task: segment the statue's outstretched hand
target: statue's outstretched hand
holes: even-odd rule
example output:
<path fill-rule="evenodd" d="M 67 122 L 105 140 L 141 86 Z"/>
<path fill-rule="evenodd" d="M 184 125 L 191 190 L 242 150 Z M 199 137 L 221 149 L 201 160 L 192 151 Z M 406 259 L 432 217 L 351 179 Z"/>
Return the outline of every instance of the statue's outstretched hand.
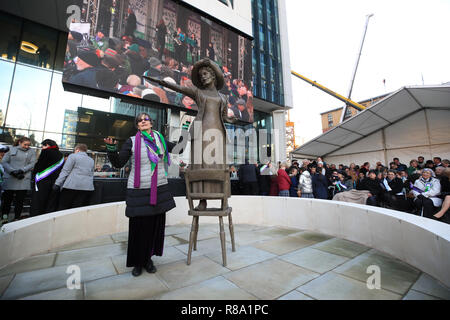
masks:
<path fill-rule="evenodd" d="M 163 85 L 163 81 L 162 81 L 158 79 L 146 76 L 141 76 L 145 79 L 154 83 L 156 83 L 162 85 Z"/>

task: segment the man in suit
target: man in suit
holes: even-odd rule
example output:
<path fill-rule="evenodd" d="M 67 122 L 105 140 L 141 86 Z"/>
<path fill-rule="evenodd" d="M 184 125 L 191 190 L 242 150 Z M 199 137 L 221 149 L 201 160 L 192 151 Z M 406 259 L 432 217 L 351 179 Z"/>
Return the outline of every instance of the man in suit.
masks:
<path fill-rule="evenodd" d="M 245 105 L 246 104 L 244 100 L 242 99 L 238 99 L 240 100 L 237 100 L 236 104 L 237 105 L 232 107 L 232 110 L 235 116 L 239 118 L 239 120 L 245 121 L 248 122 L 250 121 L 250 117 Z"/>
<path fill-rule="evenodd" d="M 64 165 L 58 178 L 57 179 L 53 188 L 57 191 L 61 190 L 58 210 L 62 210 L 86 206 L 94 189 L 93 179 L 94 175 L 94 161 L 87 153 L 87 146 L 84 144 L 77 144 L 75 147 L 74 153 L 70 155 Z"/>

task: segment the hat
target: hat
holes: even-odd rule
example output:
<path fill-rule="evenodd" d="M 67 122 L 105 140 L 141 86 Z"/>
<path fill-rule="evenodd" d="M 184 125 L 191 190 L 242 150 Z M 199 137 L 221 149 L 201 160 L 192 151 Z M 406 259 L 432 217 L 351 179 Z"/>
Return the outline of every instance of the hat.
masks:
<path fill-rule="evenodd" d="M 217 83 L 216 88 L 217 90 L 221 90 L 224 84 L 224 78 L 223 74 L 218 65 L 214 62 L 207 58 L 206 58 L 195 63 L 192 72 L 191 78 L 194 85 L 199 88 L 202 88 L 203 86 L 199 77 L 198 73 L 201 68 L 205 67 L 209 67 L 214 71 L 216 78 Z"/>
<path fill-rule="evenodd" d="M 74 39 L 75 40 L 79 42 L 83 40 L 83 35 L 81 33 L 74 31 L 70 31 L 70 33 Z"/>
<path fill-rule="evenodd" d="M 168 83 L 172 84 L 176 84 L 176 82 L 173 78 L 169 77 L 165 77 L 163 80 Z M 166 88 L 164 89 L 169 92 L 174 92 L 173 90 Z"/>
<path fill-rule="evenodd" d="M 151 89 L 146 89 L 142 91 L 142 98 L 146 100 L 158 102 L 161 102 L 161 100 L 159 96 Z"/>
<path fill-rule="evenodd" d="M 78 50 L 78 54 L 77 54 L 79 58 L 88 64 L 94 67 L 98 66 L 100 64 L 100 60 L 96 53 L 96 50 L 91 48 L 85 48 L 87 47 L 83 48 L 79 48 Z"/>
<path fill-rule="evenodd" d="M 155 68 L 160 65 L 161 65 L 161 61 L 155 57 L 151 57 L 149 60 L 150 66 L 154 68 Z"/>
<path fill-rule="evenodd" d="M 236 103 L 237 105 L 241 105 L 245 106 L 246 104 L 245 100 L 241 99 L 238 99 Z"/>
<path fill-rule="evenodd" d="M 9 147 L 5 145 L 0 145 L 0 152 L 5 152 L 5 153 L 9 151 Z"/>
<path fill-rule="evenodd" d="M 128 50 L 133 51 L 137 53 L 139 53 L 139 46 L 137 44 L 133 44 L 129 46 L 128 49 Z"/>

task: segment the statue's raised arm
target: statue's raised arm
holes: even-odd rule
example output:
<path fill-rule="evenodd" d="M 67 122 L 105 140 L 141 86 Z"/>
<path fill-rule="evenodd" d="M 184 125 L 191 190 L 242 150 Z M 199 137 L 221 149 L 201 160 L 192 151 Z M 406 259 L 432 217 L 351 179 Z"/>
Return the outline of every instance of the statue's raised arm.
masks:
<path fill-rule="evenodd" d="M 195 100 L 195 89 L 191 87 L 181 86 L 177 84 L 173 83 L 170 83 L 159 79 L 146 76 L 143 76 L 143 78 L 150 81 L 158 84 L 164 87 L 168 88 L 172 90 L 180 93 L 184 95 L 188 96 L 194 100 Z"/>

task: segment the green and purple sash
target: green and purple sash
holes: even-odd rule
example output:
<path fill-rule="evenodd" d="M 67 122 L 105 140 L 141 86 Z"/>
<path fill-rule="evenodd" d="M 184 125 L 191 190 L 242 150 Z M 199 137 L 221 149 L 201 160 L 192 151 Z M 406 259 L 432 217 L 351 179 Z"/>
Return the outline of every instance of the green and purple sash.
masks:
<path fill-rule="evenodd" d="M 49 176 L 60 168 L 64 163 L 64 157 L 62 157 L 61 160 L 54 164 L 49 167 L 41 172 L 37 173 L 35 179 L 36 191 L 38 191 L 37 183 L 42 180 Z"/>

